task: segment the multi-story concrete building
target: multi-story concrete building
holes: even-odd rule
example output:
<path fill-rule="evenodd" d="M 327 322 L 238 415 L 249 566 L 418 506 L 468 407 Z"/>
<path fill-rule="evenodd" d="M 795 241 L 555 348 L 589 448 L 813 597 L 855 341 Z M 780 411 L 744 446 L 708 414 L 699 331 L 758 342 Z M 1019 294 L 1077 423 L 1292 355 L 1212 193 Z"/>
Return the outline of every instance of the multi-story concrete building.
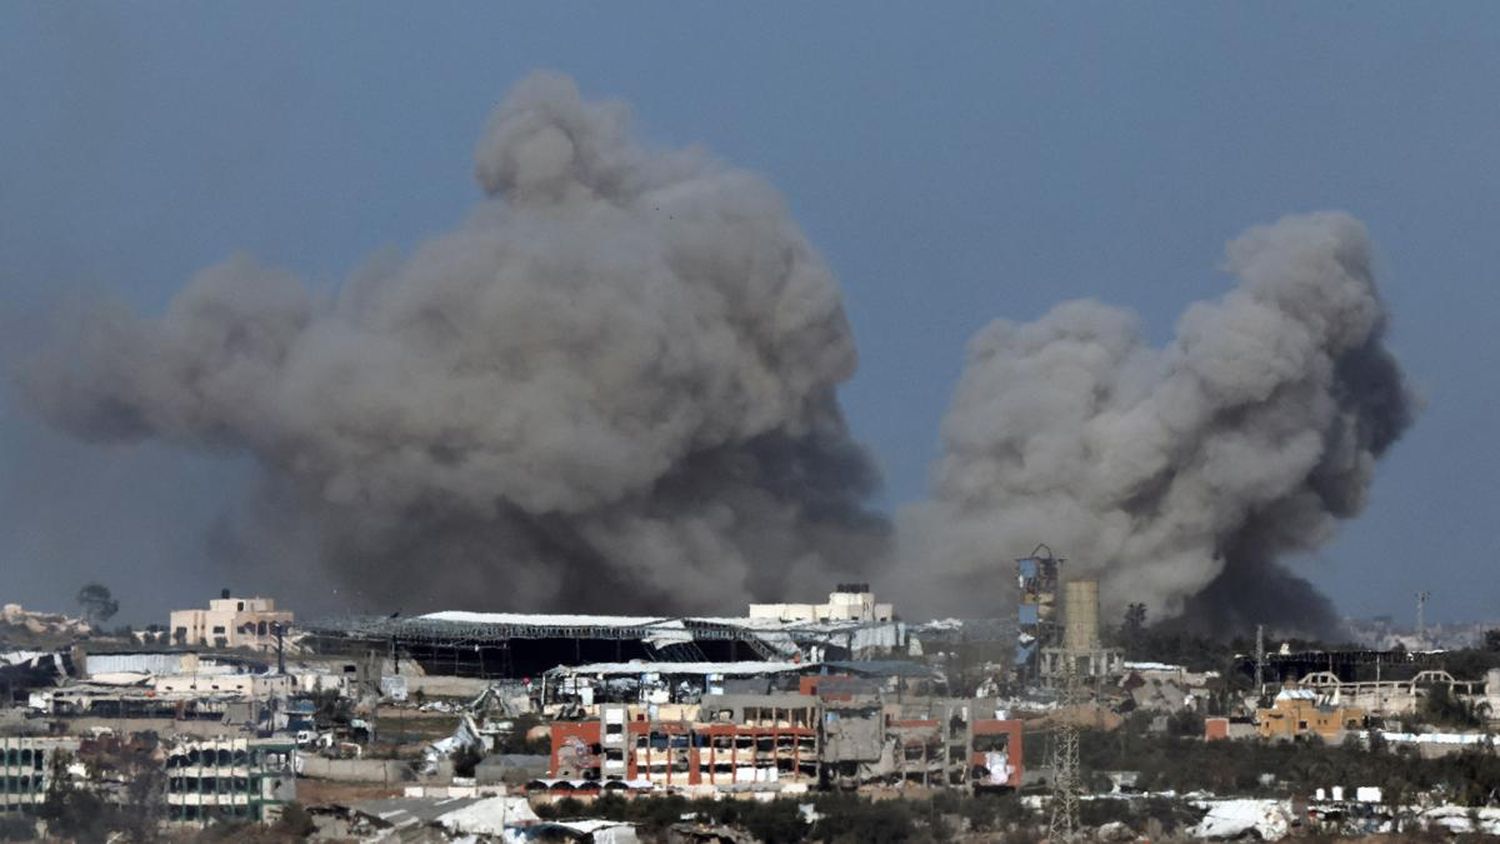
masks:
<path fill-rule="evenodd" d="M 964 787 L 978 789 L 1017 789 L 1021 782 L 1023 742 L 1023 725 L 1019 720 L 975 717 L 977 701 L 947 701 L 933 707 L 931 713 L 920 713 L 921 717 L 889 718 L 888 734 L 896 738 L 894 760 L 889 766 L 903 784 L 936 787 Z"/>
<path fill-rule="evenodd" d="M 226 588 L 219 599 L 210 600 L 208 609 L 177 610 L 170 613 L 170 628 L 173 642 L 179 645 L 230 648 L 244 647 L 267 651 L 276 648 L 278 628 L 285 630 L 294 620 L 292 612 L 276 610 L 274 599 L 262 597 L 242 598 L 232 597 Z"/>
<path fill-rule="evenodd" d="M 7 737 L 0 737 L 0 813 L 31 811 L 44 802 L 49 791 L 56 768 L 55 761 L 58 753 L 75 751 L 79 745 L 77 739 L 38 737 Z"/>
<path fill-rule="evenodd" d="M 908 785 L 965 788 L 1017 788 L 1022 781 L 1022 724 L 1018 721 L 975 717 L 985 709 L 982 701 L 936 701 L 907 717 L 900 704 L 884 703 L 879 696 L 705 695 L 691 719 L 671 721 L 642 717 L 633 719 L 626 704 L 602 704 L 597 719 L 553 723 L 551 769 L 554 778 L 603 784 L 613 780 L 687 789 L 805 789 L 817 786 L 848 787 L 870 784 L 897 787 Z"/>
<path fill-rule="evenodd" d="M 168 820 L 198 822 L 221 818 L 272 822 L 278 817 L 281 807 L 297 798 L 293 759 L 296 747 L 291 741 L 279 739 L 207 739 L 182 742 L 171 749 L 166 759 Z"/>
<path fill-rule="evenodd" d="M 799 695 L 726 695 L 705 697 L 697 721 L 629 720 L 625 705 L 601 705 L 599 718 L 578 722 L 556 722 L 553 727 L 552 772 L 559 778 L 606 782 L 612 780 L 643 781 L 666 787 L 723 786 L 817 784 L 819 771 L 818 699 Z"/>

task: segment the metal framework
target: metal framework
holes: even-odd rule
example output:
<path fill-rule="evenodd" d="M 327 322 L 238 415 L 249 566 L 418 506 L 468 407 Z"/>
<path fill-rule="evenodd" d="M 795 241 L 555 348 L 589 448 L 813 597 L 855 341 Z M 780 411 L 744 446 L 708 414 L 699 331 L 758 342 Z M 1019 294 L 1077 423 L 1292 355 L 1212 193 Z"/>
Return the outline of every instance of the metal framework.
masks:
<path fill-rule="evenodd" d="M 1039 543 L 1029 556 L 1016 559 L 1017 609 L 1014 617 L 1017 642 L 1015 666 L 1017 679 L 1023 683 L 1036 680 L 1038 659 L 1042 649 L 1056 645 L 1061 637 L 1061 627 L 1058 615 L 1060 595 L 1060 571 L 1065 558 L 1057 557 L 1048 545 Z M 1030 643 L 1022 644 L 1028 638 Z"/>
<path fill-rule="evenodd" d="M 706 651 L 710 642 L 728 648 L 728 654 L 715 658 L 735 660 L 745 657 L 769 661 L 783 660 L 809 645 L 853 649 L 855 636 L 865 629 L 888 627 L 894 622 L 843 621 L 831 622 L 736 623 L 734 619 L 673 617 L 496 614 L 490 617 L 461 618 L 344 616 L 301 626 L 302 631 L 328 650 L 368 659 L 381 654 L 393 660 L 415 659 L 426 664 L 450 666 L 454 674 L 481 676 L 510 676 L 518 670 L 542 670 L 536 666 L 520 669 L 524 642 L 572 643 L 571 655 L 558 655 L 552 664 L 623 659 L 627 650 L 637 659 L 666 663 L 711 661 Z M 612 641 L 614 654 L 598 647 Z"/>
<path fill-rule="evenodd" d="M 316 636 L 357 639 L 386 640 L 449 646 L 484 645 L 500 645 L 514 639 L 587 639 L 623 641 L 649 639 L 666 634 L 689 635 L 695 640 L 737 641 L 745 644 L 764 659 L 780 657 L 753 629 L 687 618 L 663 618 L 642 623 L 585 625 L 547 623 L 464 622 L 442 619 L 414 618 L 400 619 L 355 617 L 324 620 L 304 627 L 304 631 Z M 797 632 L 790 629 L 775 632 Z"/>
<path fill-rule="evenodd" d="M 1066 654 L 1059 711 L 1066 714 L 1054 729 L 1052 740 L 1051 767 L 1052 771 L 1049 840 L 1053 842 L 1065 841 L 1073 837 L 1080 829 L 1079 804 L 1082 784 L 1079 766 L 1079 750 L 1080 728 L 1077 722 L 1078 711 L 1069 712 L 1088 700 L 1087 695 L 1079 680 L 1075 654 L 1070 651 Z"/>

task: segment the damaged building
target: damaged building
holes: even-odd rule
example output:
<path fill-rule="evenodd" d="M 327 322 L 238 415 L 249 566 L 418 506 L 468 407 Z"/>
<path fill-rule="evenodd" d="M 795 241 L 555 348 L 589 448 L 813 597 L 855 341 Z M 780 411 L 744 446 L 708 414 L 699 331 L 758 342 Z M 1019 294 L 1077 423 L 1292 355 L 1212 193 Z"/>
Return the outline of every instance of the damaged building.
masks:
<path fill-rule="evenodd" d="M 896 620 L 889 604 L 875 604 L 866 584 L 854 584 L 832 593 L 829 605 L 760 605 L 745 617 L 678 617 L 505 613 L 446 611 L 408 618 L 369 618 L 326 620 L 304 628 L 308 643 L 320 652 L 365 657 L 373 654 L 389 660 L 397 674 L 402 663 L 416 663 L 425 674 L 494 679 L 518 679 L 538 676 L 554 667 L 609 662 L 712 662 L 865 659 L 906 650 L 906 624 Z"/>
<path fill-rule="evenodd" d="M 66 755 L 77 750 L 79 743 L 77 739 L 68 738 L 0 736 L 0 813 L 23 812 L 33 811 L 44 802 L 55 785 L 54 780 L 59 767 L 57 763 L 59 754 Z"/>
<path fill-rule="evenodd" d="M 696 706 L 682 709 L 672 721 L 624 704 L 600 704 L 596 715 L 582 720 L 554 722 L 552 730 L 552 776 L 577 786 L 607 787 L 611 782 L 688 790 L 746 790 L 798 792 L 812 788 L 903 787 L 914 786 L 969 789 L 1012 789 L 1020 786 L 1023 754 L 1022 722 L 998 716 L 992 701 L 929 699 L 894 702 L 881 695 L 848 694 L 835 689 L 821 694 L 705 695 Z"/>
<path fill-rule="evenodd" d="M 296 799 L 295 744 L 279 739 L 216 739 L 182 741 L 171 747 L 164 762 L 167 775 L 166 800 L 169 820 L 193 822 L 215 820 L 275 821 L 284 806 Z"/>
<path fill-rule="evenodd" d="M 919 663 L 891 660 L 813 662 L 789 661 L 769 662 L 663 662 L 593 663 L 576 666 L 559 666 L 544 673 L 538 699 L 546 712 L 609 702 L 656 706 L 697 703 L 702 696 L 730 693 L 762 694 L 791 691 L 816 694 L 819 688 L 865 694 L 888 692 L 898 698 L 907 693 L 934 695 L 944 685 L 935 671 Z"/>

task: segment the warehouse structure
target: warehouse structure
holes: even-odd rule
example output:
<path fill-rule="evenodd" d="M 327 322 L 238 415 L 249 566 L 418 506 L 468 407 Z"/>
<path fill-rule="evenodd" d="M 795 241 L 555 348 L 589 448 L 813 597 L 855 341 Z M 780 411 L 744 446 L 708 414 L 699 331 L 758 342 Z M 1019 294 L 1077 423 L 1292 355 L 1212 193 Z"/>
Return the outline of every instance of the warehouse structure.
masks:
<path fill-rule="evenodd" d="M 533 678 L 557 666 L 574 666 L 587 663 L 668 662 L 805 661 L 872 658 L 905 649 L 906 627 L 900 621 L 855 619 L 794 622 L 773 617 L 741 618 L 495 613 L 445 611 L 409 618 L 362 618 L 327 620 L 302 628 L 317 651 L 358 656 L 378 655 L 389 660 L 398 675 L 402 661 L 416 661 L 424 673 L 495 679 Z"/>

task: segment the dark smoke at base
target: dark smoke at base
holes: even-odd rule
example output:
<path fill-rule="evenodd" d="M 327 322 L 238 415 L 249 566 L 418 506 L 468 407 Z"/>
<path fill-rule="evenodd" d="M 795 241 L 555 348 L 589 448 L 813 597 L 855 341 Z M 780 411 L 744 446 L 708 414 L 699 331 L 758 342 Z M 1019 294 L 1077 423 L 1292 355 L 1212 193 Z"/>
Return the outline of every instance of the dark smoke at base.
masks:
<path fill-rule="evenodd" d="M 1144 343 L 1134 314 L 1092 301 L 1068 302 L 1028 325 L 997 320 L 970 341 L 968 364 L 943 427 L 944 455 L 934 471 L 934 500 L 899 514 L 903 558 L 923 561 L 910 592 L 935 607 L 951 605 L 952 596 L 975 596 L 970 613 L 1014 600 L 1010 559 L 1044 542 L 1069 557 L 1068 573 L 1099 578 L 1105 614 L 1114 617 L 1129 603 L 1145 602 L 1151 617 L 1228 635 L 1263 622 L 1279 632 L 1324 635 L 1337 632 L 1331 603 L 1286 565 L 1329 540 L 1339 522 L 1362 511 L 1376 464 L 1411 423 L 1416 405 L 1384 340 L 1387 316 L 1374 284 L 1367 234 L 1360 223 L 1342 212 L 1288 217 L 1250 230 L 1229 245 L 1226 266 L 1239 283 L 1219 300 L 1194 303 L 1179 319 L 1175 341 L 1159 350 Z"/>
<path fill-rule="evenodd" d="M 1274 561 L 1238 562 L 1232 558 L 1225 561 L 1225 568 L 1205 589 L 1187 600 L 1181 616 L 1171 621 L 1169 626 L 1220 639 L 1253 635 L 1257 625 L 1265 624 L 1267 635 L 1316 639 L 1327 642 L 1344 642 L 1344 632 L 1335 606 L 1310 583 Z"/>
<path fill-rule="evenodd" d="M 244 508 L 216 528 L 209 546 L 251 580 L 308 583 L 313 566 L 368 606 L 628 610 L 649 612 L 738 610 L 745 597 L 777 598 L 856 575 L 887 556 L 888 525 L 865 507 L 878 482 L 871 460 L 848 433 L 834 391 L 855 371 L 856 355 L 836 282 L 769 184 L 695 150 L 651 150 L 632 139 L 627 110 L 619 103 L 583 101 L 570 79 L 541 73 L 519 84 L 496 111 L 476 151 L 476 176 L 489 196 L 458 229 L 425 243 L 408 259 L 358 271 L 331 298 L 316 295 L 292 275 L 241 256 L 202 271 L 157 318 L 143 318 L 114 303 L 92 303 L 61 321 L 54 342 L 19 375 L 23 393 L 50 423 L 83 439 L 103 441 L 161 440 L 194 449 L 251 453 L 265 474 Z"/>

